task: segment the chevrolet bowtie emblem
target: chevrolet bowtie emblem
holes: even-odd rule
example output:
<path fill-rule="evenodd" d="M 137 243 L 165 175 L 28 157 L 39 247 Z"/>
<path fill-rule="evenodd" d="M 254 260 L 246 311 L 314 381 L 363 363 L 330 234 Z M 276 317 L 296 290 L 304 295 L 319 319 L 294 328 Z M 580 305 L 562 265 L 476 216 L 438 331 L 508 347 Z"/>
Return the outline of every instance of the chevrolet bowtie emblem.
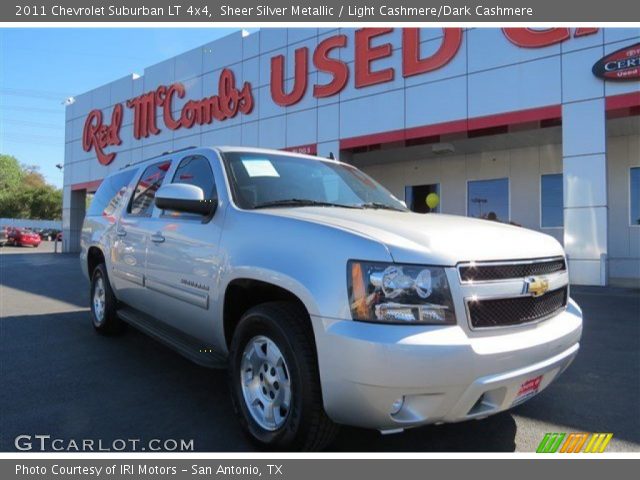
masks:
<path fill-rule="evenodd" d="M 530 277 L 530 278 L 525 279 L 523 294 L 530 294 L 534 297 L 540 296 L 547 292 L 549 288 L 549 282 L 546 278 L 536 277 Z"/>

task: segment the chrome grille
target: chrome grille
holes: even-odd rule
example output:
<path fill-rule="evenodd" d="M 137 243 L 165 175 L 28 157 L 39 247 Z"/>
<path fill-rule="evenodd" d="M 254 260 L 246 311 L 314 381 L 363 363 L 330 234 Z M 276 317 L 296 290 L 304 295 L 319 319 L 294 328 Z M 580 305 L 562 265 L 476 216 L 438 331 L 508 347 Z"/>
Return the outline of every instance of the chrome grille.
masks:
<path fill-rule="evenodd" d="M 472 328 L 483 328 L 519 325 L 543 319 L 557 313 L 565 307 L 568 299 L 566 286 L 546 293 L 540 297 L 524 296 L 508 298 L 469 300 L 467 306 Z"/>
<path fill-rule="evenodd" d="M 462 282 L 480 282 L 504 280 L 522 278 L 530 276 L 545 275 L 561 272 L 566 270 L 566 266 L 564 258 L 558 257 L 559 258 L 545 259 L 523 262 L 514 261 L 510 262 L 471 264 L 463 264 L 458 267 L 460 278 Z"/>

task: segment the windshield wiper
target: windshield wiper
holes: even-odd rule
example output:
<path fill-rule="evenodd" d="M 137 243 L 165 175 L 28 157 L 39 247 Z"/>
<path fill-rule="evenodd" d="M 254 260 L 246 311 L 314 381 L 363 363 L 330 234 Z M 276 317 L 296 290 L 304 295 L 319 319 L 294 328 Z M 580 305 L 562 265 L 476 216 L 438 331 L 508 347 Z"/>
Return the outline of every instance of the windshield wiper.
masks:
<path fill-rule="evenodd" d="M 384 203 L 378 202 L 365 202 L 367 203 L 358 204 L 358 207 L 368 209 L 383 209 L 397 211 L 405 212 L 406 210 L 389 205 Z"/>
<path fill-rule="evenodd" d="M 284 199 L 260 203 L 252 207 L 255 209 L 277 207 L 288 207 L 321 206 L 330 207 L 353 208 L 362 208 L 364 207 L 329 202 L 319 201 L 308 199 L 291 198 L 289 199 Z"/>

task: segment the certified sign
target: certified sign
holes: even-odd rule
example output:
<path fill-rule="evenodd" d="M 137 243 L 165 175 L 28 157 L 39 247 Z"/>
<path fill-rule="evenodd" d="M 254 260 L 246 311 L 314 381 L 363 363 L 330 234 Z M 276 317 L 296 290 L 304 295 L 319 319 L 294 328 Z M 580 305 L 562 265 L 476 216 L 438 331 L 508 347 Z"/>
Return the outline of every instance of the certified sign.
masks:
<path fill-rule="evenodd" d="M 640 79 L 640 43 L 635 44 L 615 51 L 604 57 L 594 64 L 592 71 L 594 75 L 605 80 L 621 81 L 636 80 Z"/>

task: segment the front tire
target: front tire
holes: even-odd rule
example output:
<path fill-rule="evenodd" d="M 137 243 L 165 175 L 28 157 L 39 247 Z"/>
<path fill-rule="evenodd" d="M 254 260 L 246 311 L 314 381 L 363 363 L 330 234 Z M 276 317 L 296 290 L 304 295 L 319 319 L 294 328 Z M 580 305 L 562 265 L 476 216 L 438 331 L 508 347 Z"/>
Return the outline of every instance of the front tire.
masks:
<path fill-rule="evenodd" d="M 243 429 L 253 441 L 263 448 L 274 450 L 320 450 L 329 444 L 336 435 L 338 428 L 327 416 L 323 407 L 314 340 L 307 313 L 303 308 L 291 302 L 270 302 L 252 308 L 243 315 L 235 331 L 231 345 L 229 359 L 229 375 L 233 406 Z"/>
<path fill-rule="evenodd" d="M 90 293 L 90 314 L 93 326 L 97 332 L 104 334 L 113 334 L 120 333 L 124 328 L 124 323 L 118 317 L 116 312 L 117 306 L 117 301 L 110 286 L 104 263 L 97 265 L 92 274 Z"/>

